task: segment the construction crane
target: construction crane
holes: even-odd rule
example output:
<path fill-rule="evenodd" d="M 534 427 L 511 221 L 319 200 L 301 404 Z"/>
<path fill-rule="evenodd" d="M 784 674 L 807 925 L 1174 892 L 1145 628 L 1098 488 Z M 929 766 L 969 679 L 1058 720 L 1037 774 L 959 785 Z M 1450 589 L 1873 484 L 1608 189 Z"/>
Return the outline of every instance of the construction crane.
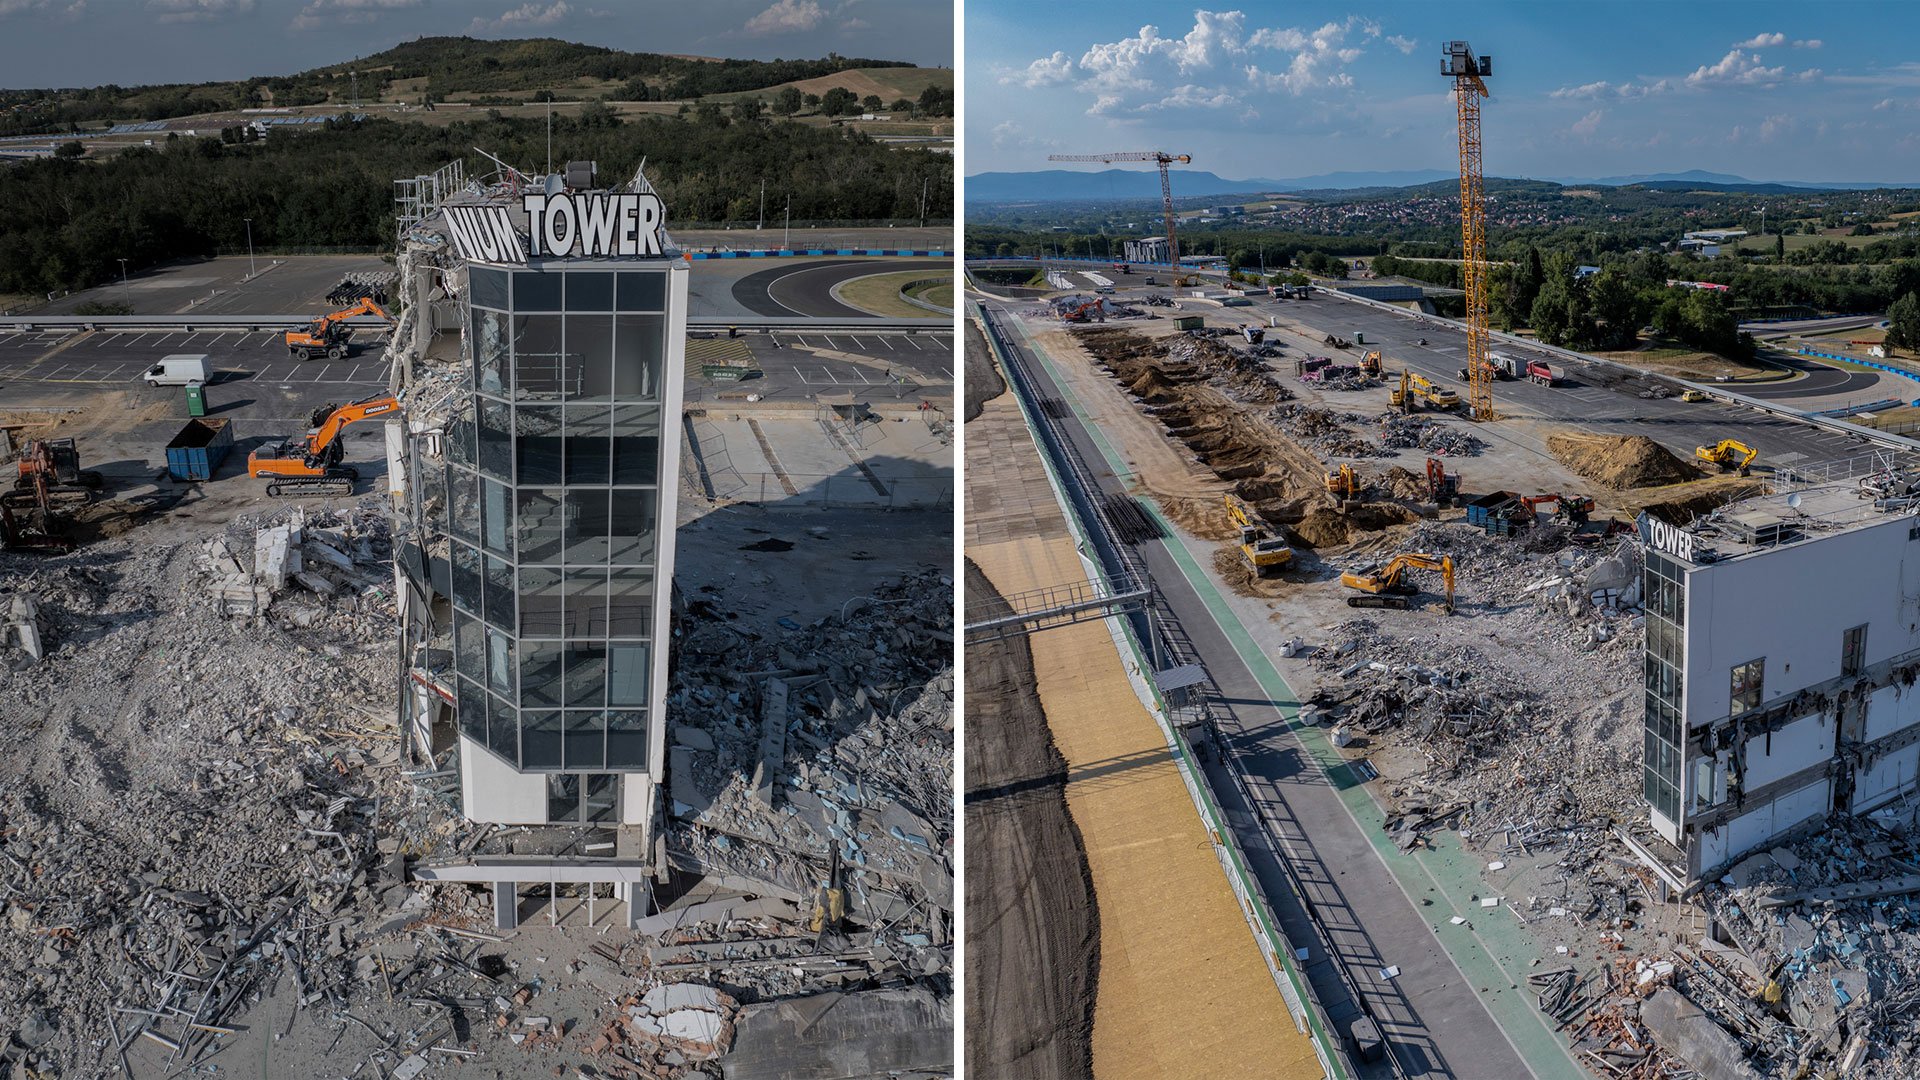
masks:
<path fill-rule="evenodd" d="M 348 351 L 350 332 L 345 320 L 358 316 L 369 314 L 376 315 L 392 326 L 396 321 L 369 297 L 362 297 L 357 303 L 349 307 L 318 317 L 303 330 L 289 330 L 284 339 L 292 359 L 304 361 L 317 354 L 323 354 L 329 359 L 342 359 Z"/>
<path fill-rule="evenodd" d="M 302 440 L 290 439 L 275 448 L 262 447 L 249 454 L 248 475 L 271 479 L 265 491 L 268 497 L 349 496 L 358 477 L 357 469 L 342 465 L 344 446 L 341 436 L 346 426 L 371 417 L 399 411 L 402 404 L 391 395 L 382 395 L 341 406 L 324 406 L 313 413 L 311 429 Z"/>
<path fill-rule="evenodd" d="M 1192 160 L 1190 154 L 1171 155 L 1158 151 L 1144 152 L 1123 152 L 1089 155 L 1050 155 L 1048 161 L 1110 164 L 1115 162 L 1152 161 L 1158 166 L 1162 192 L 1165 228 L 1169 259 L 1174 277 L 1172 284 L 1177 287 L 1189 283 L 1181 273 L 1175 227 L 1175 217 L 1170 187 L 1169 166 L 1174 163 L 1189 164 Z"/>
<path fill-rule="evenodd" d="M 1466 41 L 1456 40 L 1445 44 L 1442 75 L 1454 81 L 1460 162 L 1460 188 L 1463 249 L 1462 260 L 1468 332 L 1469 414 L 1474 420 L 1489 421 L 1495 418 L 1492 401 L 1492 371 L 1487 363 L 1489 350 L 1488 311 L 1488 273 L 1485 248 L 1485 205 L 1482 172 L 1480 99 L 1489 95 L 1483 79 L 1491 75 L 1491 56 L 1476 55 Z"/>
<path fill-rule="evenodd" d="M 1275 576 L 1290 563 L 1293 553 L 1283 537 L 1275 534 L 1257 519 L 1249 507 L 1232 493 L 1225 493 L 1223 499 L 1230 518 L 1239 531 L 1240 548 L 1243 562 L 1259 577 Z"/>
<path fill-rule="evenodd" d="M 1365 595 L 1348 597 L 1348 606 L 1405 609 L 1412 607 L 1410 597 L 1419 591 L 1408 578 L 1408 570 L 1440 571 L 1443 577 L 1445 611 L 1450 614 L 1455 610 L 1455 586 L 1454 563 L 1450 556 L 1421 553 L 1402 553 L 1394 556 L 1384 564 L 1375 564 L 1342 574 L 1341 581 L 1345 587 L 1357 590 Z"/>

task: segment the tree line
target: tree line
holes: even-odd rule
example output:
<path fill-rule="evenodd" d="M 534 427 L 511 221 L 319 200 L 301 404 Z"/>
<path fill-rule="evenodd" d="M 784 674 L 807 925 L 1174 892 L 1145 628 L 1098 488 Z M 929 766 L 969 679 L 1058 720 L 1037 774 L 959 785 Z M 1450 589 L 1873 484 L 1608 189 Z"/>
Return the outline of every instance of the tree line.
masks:
<path fill-rule="evenodd" d="M 0 169 L 0 291 L 33 293 L 95 285 L 118 278 L 122 257 L 131 268 L 245 249 L 248 217 L 257 250 L 306 247 L 388 250 L 395 241 L 393 180 L 425 173 L 463 157 L 470 175 L 485 175 L 493 167 L 470 152 L 475 145 L 530 170 L 546 160 L 545 122 L 491 115 L 442 127 L 388 120 L 334 121 L 300 130 L 276 129 L 255 142 L 183 137 L 98 160 L 39 159 Z M 642 161 L 667 206 L 669 231 L 679 222 L 742 221 L 757 215 L 761 178 L 766 179 L 769 214 L 790 204 L 793 220 L 914 219 L 924 202 L 930 219 L 952 217 L 953 159 L 924 149 L 892 149 L 856 132 L 765 121 L 739 121 L 712 105 L 682 117 L 652 116 L 624 121 L 605 106 L 590 106 L 578 117 L 554 117 L 555 155 L 599 162 L 603 181 L 622 184 Z"/>

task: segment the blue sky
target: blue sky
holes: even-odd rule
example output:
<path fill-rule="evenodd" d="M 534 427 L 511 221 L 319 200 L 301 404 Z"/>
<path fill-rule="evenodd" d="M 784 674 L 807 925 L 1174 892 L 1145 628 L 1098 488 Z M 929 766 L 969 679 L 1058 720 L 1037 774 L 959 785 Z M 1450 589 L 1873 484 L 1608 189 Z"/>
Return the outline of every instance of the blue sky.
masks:
<path fill-rule="evenodd" d="M 208 81 L 288 74 L 382 51 L 419 36 L 552 37 L 625 50 L 764 59 L 820 58 L 833 50 L 841 55 L 910 61 L 926 66 L 953 66 L 953 23 L 950 5 L 893 0 L 701 0 L 697 4 L 658 0 L 0 0 L 0 86 L 11 88 Z"/>
<path fill-rule="evenodd" d="M 1027 0 L 969 0 L 966 8 L 965 99 L 967 173 L 1048 169 L 1047 154 L 1156 149 L 1194 155 L 1193 168 L 1232 178 L 1284 178 L 1347 170 L 1457 169 L 1455 124 L 1448 80 L 1439 75 L 1441 43 L 1461 37 L 1495 60 L 1482 122 L 1487 175 L 1595 177 L 1702 169 L 1758 179 L 1920 181 L 1920 59 L 1920 3 L 1801 0 L 1797 3 L 1598 0 L 1583 2 L 1388 2 L 1357 6 L 1255 2 L 1201 7 L 1122 0 L 1037 4 Z"/>

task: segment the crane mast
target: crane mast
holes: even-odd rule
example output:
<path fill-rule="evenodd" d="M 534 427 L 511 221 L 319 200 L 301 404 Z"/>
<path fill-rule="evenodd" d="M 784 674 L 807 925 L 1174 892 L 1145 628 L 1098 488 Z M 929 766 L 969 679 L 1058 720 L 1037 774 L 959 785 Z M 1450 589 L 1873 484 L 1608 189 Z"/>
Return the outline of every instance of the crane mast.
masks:
<path fill-rule="evenodd" d="M 1111 164 L 1120 161 L 1152 161 L 1158 166 L 1163 203 L 1164 227 L 1170 262 L 1176 285 L 1185 283 L 1181 275 L 1175 228 L 1175 217 L 1171 194 L 1169 168 L 1172 163 L 1188 164 L 1192 160 L 1190 155 L 1171 155 L 1158 151 L 1144 152 L 1122 152 L 1088 155 L 1049 155 L 1049 161 Z"/>
<path fill-rule="evenodd" d="M 1485 247 L 1485 205 L 1482 166 L 1480 100 L 1489 95 L 1482 77 L 1491 75 L 1491 56 L 1476 56 L 1466 41 L 1450 41 L 1443 47 L 1442 75 L 1453 79 L 1456 104 L 1460 165 L 1460 192 L 1463 251 L 1462 264 L 1468 332 L 1469 414 L 1476 420 L 1492 420 L 1495 416 L 1492 399 L 1492 369 L 1489 361 L 1488 300 L 1488 272 Z"/>

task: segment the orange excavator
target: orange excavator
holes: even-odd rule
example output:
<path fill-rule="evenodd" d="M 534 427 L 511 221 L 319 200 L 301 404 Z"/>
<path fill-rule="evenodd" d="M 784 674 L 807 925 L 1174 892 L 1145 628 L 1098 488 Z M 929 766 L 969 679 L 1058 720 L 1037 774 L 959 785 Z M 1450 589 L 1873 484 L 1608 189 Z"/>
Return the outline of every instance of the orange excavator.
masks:
<path fill-rule="evenodd" d="M 1551 504 L 1555 509 L 1555 517 L 1563 520 L 1568 524 L 1576 527 L 1586 524 L 1595 508 L 1595 501 L 1589 496 L 1568 496 L 1556 493 L 1550 493 L 1524 497 L 1519 500 L 1530 516 L 1538 513 L 1541 507 Z"/>
<path fill-rule="evenodd" d="M 274 449 L 263 447 L 249 454 L 248 475 L 270 479 L 265 492 L 270 497 L 349 496 L 358 477 L 357 469 L 343 465 L 344 445 L 341 436 L 348 424 L 401 410 L 401 402 L 391 395 L 382 395 L 341 406 L 324 406 L 312 414 L 312 429 L 301 440 L 290 439 Z"/>
<path fill-rule="evenodd" d="M 395 325 L 395 320 L 369 297 L 363 297 L 355 305 L 321 316 L 310 323 L 305 329 L 287 331 L 285 341 L 292 359 L 305 361 L 319 354 L 335 361 L 346 356 L 350 345 L 351 331 L 345 321 L 363 315 L 376 315 L 390 326 Z"/>
<path fill-rule="evenodd" d="M 1375 564 L 1341 574 L 1341 584 L 1364 594 L 1348 597 L 1348 606 L 1405 609 L 1412 607 L 1411 597 L 1420 590 L 1410 581 L 1408 571 L 1417 569 L 1442 572 L 1444 587 L 1444 610 L 1451 615 L 1455 608 L 1455 586 L 1454 563 L 1450 556 L 1421 553 L 1401 553 L 1384 564 Z"/>

